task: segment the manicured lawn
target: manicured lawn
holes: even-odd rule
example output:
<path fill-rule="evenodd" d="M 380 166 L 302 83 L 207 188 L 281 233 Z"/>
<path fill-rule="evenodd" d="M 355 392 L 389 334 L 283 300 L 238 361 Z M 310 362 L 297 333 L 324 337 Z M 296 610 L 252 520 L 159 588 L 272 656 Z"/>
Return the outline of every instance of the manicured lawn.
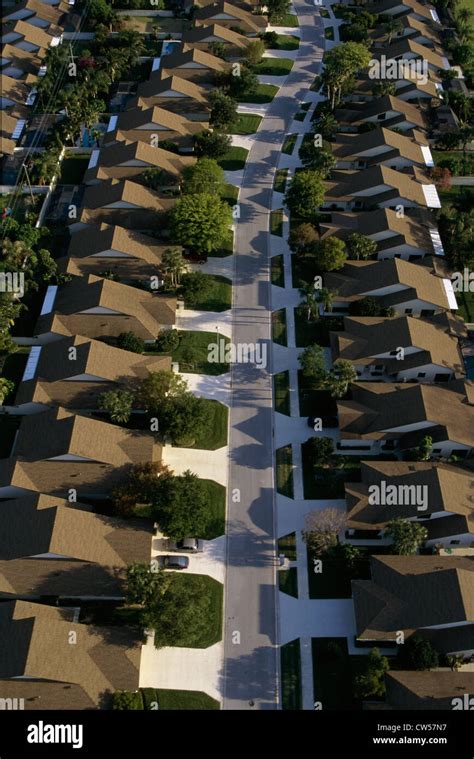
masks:
<path fill-rule="evenodd" d="M 294 62 L 292 59 L 284 58 L 263 58 L 261 62 L 252 67 L 254 71 L 257 75 L 278 76 L 286 76 L 291 71 Z"/>
<path fill-rule="evenodd" d="M 278 40 L 275 46 L 268 49 L 285 50 L 298 50 L 300 42 L 298 37 L 294 35 L 278 35 Z"/>
<path fill-rule="evenodd" d="M 290 498 L 293 498 L 293 476 L 292 453 L 292 449 L 291 445 L 289 445 L 276 450 L 276 476 L 277 492 Z"/>
<path fill-rule="evenodd" d="M 212 281 L 212 287 L 210 291 L 202 301 L 193 302 L 191 305 L 185 303 L 186 307 L 197 310 L 221 312 L 231 308 L 232 286 L 230 280 L 218 275 L 207 275 Z"/>
<path fill-rule="evenodd" d="M 290 155 L 292 154 L 296 143 L 297 135 L 295 134 L 288 134 L 283 142 L 282 151 L 280 152 Z"/>
<path fill-rule="evenodd" d="M 287 710 L 297 710 L 301 709 L 302 702 L 301 681 L 301 660 L 299 638 L 286 644 L 281 647 L 281 673 L 282 709 Z"/>
<path fill-rule="evenodd" d="M 224 171 L 234 171 L 243 169 L 249 152 L 247 149 L 240 147 L 231 147 L 227 152 L 224 157 L 219 160 L 218 163 Z"/>
<path fill-rule="evenodd" d="M 314 687 L 314 702 L 320 702 L 323 710 L 348 710 L 356 708 L 353 695 L 353 678 L 360 669 L 360 665 L 364 659 L 364 655 L 348 655 L 347 638 L 312 638 L 313 679 Z"/>
<path fill-rule="evenodd" d="M 0 376 L 15 383 L 15 387 L 11 393 L 5 398 L 4 405 L 8 405 L 13 403 L 18 385 L 22 378 L 30 350 L 29 346 L 18 349 L 16 352 L 8 354 L 4 354 L 0 356 Z"/>
<path fill-rule="evenodd" d="M 257 132 L 263 117 L 252 114 L 239 114 L 237 120 L 231 129 L 231 134 L 242 135 L 249 135 Z"/>
<path fill-rule="evenodd" d="M 280 255 L 272 257 L 271 262 L 271 283 L 276 286 L 283 287 L 285 286 L 284 270 L 283 261 L 283 255 Z"/>
<path fill-rule="evenodd" d="M 454 185 L 447 191 L 437 191 L 443 207 L 451 205 L 455 202 L 463 201 L 467 204 L 469 202 L 474 202 L 474 188 L 468 186 Z"/>
<path fill-rule="evenodd" d="M 144 708 L 148 709 L 150 704 L 154 702 L 158 702 L 158 711 L 167 710 L 220 710 L 220 703 L 201 691 L 196 691 L 174 690 L 145 688 L 140 691 L 142 695 Z"/>
<path fill-rule="evenodd" d="M 78 156 L 68 156 L 63 159 L 60 166 L 61 171 L 59 179 L 59 184 L 79 185 L 82 181 L 89 162 L 89 157 Z"/>
<path fill-rule="evenodd" d="M 233 206 L 237 203 L 239 191 L 239 188 L 233 184 L 227 183 L 225 186 L 224 192 L 222 196 L 221 195 L 222 199 L 226 201 L 229 205 Z"/>
<path fill-rule="evenodd" d="M 293 532 L 289 534 L 278 539 L 278 553 L 282 553 L 291 561 L 296 561 L 297 557 L 296 546 L 296 534 L 297 533 Z"/>
<path fill-rule="evenodd" d="M 179 594 L 180 588 L 185 584 L 193 590 L 193 595 L 206 599 L 207 608 L 206 613 L 206 624 L 198 628 L 188 627 L 181 637 L 175 639 L 173 645 L 179 647 L 187 647 L 203 649 L 211 646 L 218 642 L 222 637 L 223 609 L 223 585 L 207 575 L 189 574 L 174 572 L 170 588 L 172 592 Z"/>
<path fill-rule="evenodd" d="M 233 230 L 229 230 L 226 238 L 221 248 L 218 249 L 209 254 L 209 258 L 216 257 L 225 257 L 233 254 L 233 239 L 234 235 Z M 234 185 L 227 185 L 228 188 Z"/>
<path fill-rule="evenodd" d="M 263 104 L 271 102 L 279 89 L 277 86 L 268 84 L 259 84 L 253 91 L 245 93 L 236 100 L 241 103 L 246 103 Z"/>
<path fill-rule="evenodd" d="M 12 446 L 20 423 L 21 417 L 17 416 L 1 415 L 0 418 L 0 458 L 5 458 L 10 455 Z"/>
<path fill-rule="evenodd" d="M 201 537 L 206 540 L 211 540 L 225 534 L 226 493 L 226 488 L 222 485 L 213 480 L 205 479 L 201 480 L 207 491 L 207 499 L 212 516 L 211 520 L 205 533 Z"/>
<path fill-rule="evenodd" d="M 327 27 L 324 31 L 325 40 L 326 39 L 332 41 L 334 41 L 334 31 L 333 27 Z"/>
<path fill-rule="evenodd" d="M 290 414 L 289 379 L 289 371 L 284 371 L 274 375 L 274 392 L 275 410 L 278 412 L 289 416 Z"/>
<path fill-rule="evenodd" d="M 454 160 L 457 167 L 454 173 L 463 176 L 471 176 L 474 172 L 474 153 L 467 151 L 464 157 L 462 150 L 447 151 L 433 150 L 432 155 L 436 166 L 444 167 L 445 163 Z"/>
<path fill-rule="evenodd" d="M 216 342 L 216 332 L 194 331 L 179 331 L 180 342 L 177 348 L 172 354 L 172 359 L 180 364 L 180 372 L 214 375 L 218 375 L 229 371 L 229 365 L 225 363 L 213 363 L 208 361 L 209 350 L 208 346 Z M 219 341 L 225 341 L 226 346 L 229 342 L 229 339 L 219 334 L 218 337 Z"/>
<path fill-rule="evenodd" d="M 280 18 L 278 22 L 278 26 L 287 27 L 298 27 L 299 25 L 298 19 L 297 15 L 288 13 L 283 15 L 281 19 Z"/>
<path fill-rule="evenodd" d="M 286 185 L 288 173 L 288 169 L 278 169 L 275 174 L 274 186 L 273 187 L 274 191 L 284 193 Z"/>
<path fill-rule="evenodd" d="M 279 570 L 278 573 L 279 586 L 279 590 L 293 597 L 298 598 L 297 571 L 297 567 L 293 567 L 287 570 Z"/>
<path fill-rule="evenodd" d="M 285 309 L 281 309 L 272 313 L 272 337 L 273 341 L 281 345 L 287 346 L 287 334 L 286 317 L 286 313 Z"/>
<path fill-rule="evenodd" d="M 456 313 L 462 317 L 468 323 L 474 323 L 474 292 L 457 292 L 455 293 L 459 308 Z"/>
<path fill-rule="evenodd" d="M 197 438 L 192 448 L 211 450 L 215 450 L 226 445 L 228 438 L 228 407 L 215 400 L 206 399 L 206 403 L 210 406 L 211 416 L 209 426 L 202 436 Z"/>
<path fill-rule="evenodd" d="M 270 233 L 281 237 L 283 234 L 283 209 L 277 209 L 270 212 Z"/>

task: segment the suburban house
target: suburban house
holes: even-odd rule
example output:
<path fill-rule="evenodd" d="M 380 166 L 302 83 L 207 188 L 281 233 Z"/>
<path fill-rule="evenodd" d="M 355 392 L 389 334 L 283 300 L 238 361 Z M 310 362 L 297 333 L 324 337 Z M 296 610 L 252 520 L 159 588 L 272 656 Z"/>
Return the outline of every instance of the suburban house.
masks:
<path fill-rule="evenodd" d="M 13 20 L 11 21 L 2 23 L 1 30 L 1 44 L 8 44 L 26 51 L 37 54 L 42 49 L 47 49 L 56 46 L 62 42 L 62 29 L 54 25 L 49 25 L 44 29 L 25 21 L 19 20 Z"/>
<path fill-rule="evenodd" d="M 162 79 L 170 76 L 177 75 L 181 78 L 189 80 L 199 84 L 214 84 L 215 79 L 217 74 L 224 74 L 230 71 L 231 65 L 227 62 L 202 50 L 183 44 L 180 50 L 175 50 L 166 56 L 162 63 L 161 69 L 163 73 Z"/>
<path fill-rule="evenodd" d="M 408 208 L 440 208 L 441 204 L 436 187 L 424 172 L 415 166 L 403 171 L 393 169 L 383 165 L 370 166 L 363 171 L 349 171 L 345 173 L 341 171 L 333 171 L 330 180 L 325 180 L 326 196 L 321 206 L 321 210 L 364 211 L 371 211 L 380 208 L 391 208 L 397 211 Z"/>
<path fill-rule="evenodd" d="M 123 332 L 132 331 L 147 342 L 154 342 L 162 329 L 170 329 L 175 322 L 176 298 L 169 296 L 163 296 L 96 276 L 90 275 L 86 277 L 75 277 L 61 286 L 49 286 L 46 293 L 41 314 L 35 326 L 35 335 L 39 337 L 38 344 L 43 344 L 58 339 L 62 336 L 79 334 L 91 338 L 116 338 Z"/>
<path fill-rule="evenodd" d="M 182 40 L 187 46 L 194 47 L 201 50 L 210 52 L 209 45 L 213 42 L 219 42 L 225 45 L 226 49 L 227 57 L 241 57 L 251 40 L 247 37 L 223 26 L 218 24 L 210 24 L 183 33 Z"/>
<path fill-rule="evenodd" d="M 10 44 L 6 44 L 2 46 L 1 57 L 1 73 L 14 79 L 24 79 L 28 74 L 41 75 L 42 71 L 42 60 L 46 53 L 46 49 L 41 49 L 34 55 L 30 52 Z"/>
<path fill-rule="evenodd" d="M 62 272 L 74 275 L 86 275 L 93 274 L 99 277 L 105 273 L 109 276 L 113 275 L 118 282 L 129 283 L 138 279 L 146 281 L 149 287 L 162 280 L 161 261 L 163 253 L 169 246 L 157 244 L 156 239 L 116 225 L 102 224 L 90 224 L 72 235 L 66 256 L 58 259 L 58 264 Z"/>
<path fill-rule="evenodd" d="M 92 498 L 103 499 L 108 497 L 115 486 L 122 481 L 132 465 L 161 461 L 162 449 L 151 433 L 125 429 L 84 415 L 75 414 L 59 407 L 39 414 L 23 416 L 10 458 L 0 459 L 0 498 L 14 498 L 25 495 L 31 491 L 54 495 L 70 500 L 73 495 L 77 501 Z"/>
<path fill-rule="evenodd" d="M 396 318 L 376 317 L 344 317 L 344 331 L 330 332 L 332 358 L 348 360 L 352 363 L 361 381 L 380 379 L 392 382 L 445 382 L 465 376 L 465 368 L 459 340 L 441 327 L 426 320 L 409 316 L 401 316 Z"/>
<path fill-rule="evenodd" d="M 146 108 L 155 106 L 166 109 L 173 113 L 194 121 L 208 121 L 210 112 L 209 97 L 209 90 L 201 85 L 175 75 L 163 78 L 161 70 L 151 74 L 149 79 L 138 86 L 138 97 L 132 100 L 126 107 L 131 108 L 136 107 L 139 99 Z"/>
<path fill-rule="evenodd" d="M 168 184 L 172 186 L 178 182 L 184 168 L 195 163 L 196 158 L 179 156 L 168 150 L 164 150 L 158 146 L 154 146 L 143 141 L 129 142 L 116 143 L 107 147 L 93 150 L 90 159 L 83 181 L 85 185 L 96 184 L 105 179 L 134 179 L 140 183 L 144 171 L 149 168 L 158 168 L 170 177 Z"/>
<path fill-rule="evenodd" d="M 334 291 L 333 310 L 340 313 L 351 313 L 351 305 L 369 296 L 377 299 L 382 307 L 393 308 L 397 314 L 404 315 L 431 316 L 441 311 L 457 310 L 457 304 L 452 284 L 448 276 L 443 276 L 434 265 L 438 259 L 426 259 L 430 264 L 414 263 L 397 258 L 393 258 L 380 261 L 348 261 L 341 270 L 329 273 L 324 276 L 324 285 Z"/>
<path fill-rule="evenodd" d="M 46 3 L 39 0 L 24 0 L 17 4 L 10 10 L 6 7 L 6 11 L 2 17 L 2 23 L 10 21 L 24 21 L 32 25 L 43 29 L 47 29 L 52 25 L 57 27 L 61 26 L 65 15 L 63 9 L 57 9 Z"/>
<path fill-rule="evenodd" d="M 253 14 L 240 6 L 221 0 L 198 9 L 193 16 L 196 22 L 196 27 L 207 26 L 217 24 L 230 29 L 234 27 L 243 33 L 251 36 L 255 36 L 260 33 L 265 31 L 268 23 L 265 16 Z"/>
<path fill-rule="evenodd" d="M 207 128 L 208 123 L 190 120 L 184 117 L 163 108 L 153 107 L 142 108 L 136 107 L 111 116 L 103 143 L 106 147 L 119 141 L 124 142 L 144 141 L 150 145 L 152 141 L 152 135 L 156 135 L 158 139 L 158 145 L 170 141 L 177 146 L 180 152 L 194 152 L 194 135 Z"/>
<path fill-rule="evenodd" d="M 442 43 L 440 35 L 436 28 L 418 19 L 410 14 L 401 16 L 397 19 L 401 25 L 401 29 L 394 31 L 391 40 L 397 40 L 401 38 L 408 38 L 420 44 L 436 50 L 442 49 Z M 382 25 L 376 28 L 372 35 L 374 42 L 374 48 L 381 47 L 386 47 L 388 42 L 386 33 Z"/>
<path fill-rule="evenodd" d="M 36 97 L 36 90 L 34 85 L 37 81 L 37 77 L 33 75 L 29 74 L 25 80 L 20 80 L 7 76 L 0 76 L 1 95 L 0 100 L 0 106 L 2 111 L 7 111 L 12 118 L 20 119 L 24 112 L 24 106 L 28 106 L 33 104 Z"/>
<path fill-rule="evenodd" d="M 395 41 L 389 46 L 383 47 L 383 52 L 378 48 L 373 51 L 374 57 L 376 59 L 383 55 L 386 60 L 394 60 L 406 62 L 417 61 L 421 64 L 426 65 L 431 77 L 436 81 L 440 80 L 438 72 L 444 70 L 449 70 L 450 66 L 448 59 L 443 54 L 443 50 L 436 51 L 407 37 Z"/>
<path fill-rule="evenodd" d="M 435 165 L 425 137 L 420 133 L 415 132 L 417 139 L 410 138 L 384 127 L 380 127 L 362 134 L 338 134 L 336 140 L 331 146 L 332 153 L 336 159 L 336 169 L 366 169 L 378 165 L 388 166 L 390 169 L 399 170 L 414 166 L 422 168 L 430 168 Z"/>
<path fill-rule="evenodd" d="M 156 230 L 160 228 L 162 216 L 173 207 L 175 200 L 161 195 L 136 182 L 112 179 L 103 181 L 96 185 L 86 187 L 82 201 L 82 208 L 80 218 L 73 218 L 69 227 L 70 233 L 74 235 L 77 230 L 82 229 L 90 223 L 116 225 L 134 230 Z"/>
<path fill-rule="evenodd" d="M 444 251 L 439 233 L 436 225 L 436 221 L 429 211 L 418 212 L 417 208 L 413 209 L 410 215 L 406 214 L 401 215 L 388 207 L 365 213 L 340 213 L 336 212 L 331 214 L 331 222 L 322 225 L 323 232 L 322 237 L 335 236 L 345 240 L 353 233 L 358 233 L 370 238 L 377 243 L 376 257 L 379 261 L 389 258 L 402 258 L 409 261 L 420 259 L 425 256 L 444 255 Z"/>
<path fill-rule="evenodd" d="M 149 563 L 150 558 L 152 535 L 152 523 L 145 520 L 124 520 L 94 513 L 90 507 L 83 508 L 66 500 L 38 493 L 34 493 L 12 500 L 3 501 L 0 513 L 0 599 L 14 596 L 34 600 L 47 596 L 123 598 L 126 567 L 135 562 Z"/>
<path fill-rule="evenodd" d="M 101 341 L 88 339 L 79 335 L 74 335 L 40 346 L 32 346 L 24 375 L 16 394 L 15 405 L 18 413 L 36 413 L 58 405 L 68 409 L 91 411 L 97 410 L 99 397 L 102 393 L 120 388 L 127 383 L 135 383 L 147 377 L 151 373 L 165 370 L 170 371 L 172 364 L 170 356 L 138 354 L 109 345 Z"/>
<path fill-rule="evenodd" d="M 464 669 L 460 671 L 438 670 L 413 671 L 393 670 L 385 674 L 386 690 L 384 708 L 392 710 L 404 710 L 408 711 L 419 710 L 439 710 L 450 711 L 455 708 L 459 709 L 468 708 L 463 705 L 466 694 L 468 701 L 474 692 L 474 672 Z"/>
<path fill-rule="evenodd" d="M 402 384 L 379 382 L 359 382 L 351 384 L 349 398 L 337 402 L 340 434 L 339 453 L 349 449 L 367 451 L 374 454 L 397 451 L 405 451 L 419 447 L 425 437 L 431 437 L 433 447 L 431 452 L 434 457 L 448 458 L 453 455 L 463 459 L 472 452 L 474 445 L 474 384 L 470 381 L 455 380 L 444 385 Z"/>
<path fill-rule="evenodd" d="M 428 23 L 436 28 L 441 28 L 440 21 L 436 9 L 432 5 L 423 3 L 418 0 L 381 0 L 370 5 L 370 12 L 378 14 L 382 14 L 396 17 L 404 15 L 410 15 L 417 20 Z"/>
<path fill-rule="evenodd" d="M 397 641 L 397 633 L 403 632 L 405 641 L 415 633 L 430 640 L 441 653 L 458 653 L 468 656 L 474 654 L 474 558 L 459 557 L 418 556 L 371 556 L 371 580 L 353 580 L 352 584 L 357 635 L 357 641 L 373 645 L 388 645 Z"/>
<path fill-rule="evenodd" d="M 117 689 L 135 691 L 138 687 L 140 652 L 140 645 L 133 639 L 129 630 L 123 627 L 99 627 L 78 622 L 75 610 L 70 608 L 56 608 L 52 606 L 21 601 L 12 601 L 0 604 L 0 637 L 4 643 L 0 660 L 0 696 L 11 698 L 25 698 L 29 709 L 81 709 L 110 708 L 111 697 Z M 71 634 L 75 634 L 76 645 L 71 645 Z"/>
<path fill-rule="evenodd" d="M 405 133 L 413 129 L 420 130 L 427 130 L 429 126 L 427 117 L 423 109 L 392 95 L 387 95 L 382 97 L 375 98 L 369 103 L 355 103 L 345 104 L 340 108 L 336 110 L 336 117 L 341 124 L 343 132 L 362 132 L 365 125 L 382 124 L 389 129 L 396 129 Z"/>
<path fill-rule="evenodd" d="M 428 536 L 425 542 L 427 546 L 442 545 L 448 549 L 457 546 L 474 547 L 474 471 L 450 464 L 427 462 L 381 461 L 362 461 L 360 482 L 345 482 L 345 494 L 347 509 L 347 524 L 344 538 L 350 542 L 365 544 L 390 543 L 390 539 L 385 537 L 384 532 L 389 522 L 394 519 L 406 519 L 419 522 L 428 530 Z"/>
<path fill-rule="evenodd" d="M 440 81 L 431 77 L 431 73 L 429 69 L 427 78 L 405 67 L 405 69 L 398 72 L 398 78 L 392 80 L 395 88 L 394 96 L 400 100 L 416 104 L 420 101 L 428 105 L 432 102 L 441 102 L 443 87 Z M 347 103 L 359 102 L 362 103 L 367 102 L 372 103 L 374 87 L 378 81 L 367 76 L 363 76 L 357 80 L 351 94 L 345 98 Z"/>

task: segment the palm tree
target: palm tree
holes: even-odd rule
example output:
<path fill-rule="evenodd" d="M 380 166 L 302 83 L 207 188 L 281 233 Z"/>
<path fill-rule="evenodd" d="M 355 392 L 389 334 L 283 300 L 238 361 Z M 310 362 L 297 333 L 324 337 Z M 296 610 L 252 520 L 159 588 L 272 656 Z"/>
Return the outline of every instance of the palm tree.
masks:
<path fill-rule="evenodd" d="M 324 287 L 315 290 L 317 302 L 322 306 L 324 311 L 328 312 L 332 311 L 332 305 L 334 297 L 336 294 L 336 292 Z"/>
<path fill-rule="evenodd" d="M 180 248 L 169 248 L 164 251 L 162 258 L 161 265 L 162 270 L 169 279 L 172 287 L 177 287 L 180 283 L 181 275 L 188 270 L 187 264 L 182 255 Z"/>
<path fill-rule="evenodd" d="M 383 32 L 387 35 L 386 38 L 387 45 L 390 45 L 392 41 L 394 35 L 398 33 L 403 31 L 403 26 L 402 22 L 398 19 L 391 18 L 391 19 L 384 23 L 382 26 Z"/>
<path fill-rule="evenodd" d="M 306 307 L 307 313 L 307 321 L 316 321 L 319 317 L 319 303 L 316 296 L 316 290 L 314 287 L 313 283 L 309 283 L 299 290 L 304 298 L 301 302 L 302 306 Z"/>

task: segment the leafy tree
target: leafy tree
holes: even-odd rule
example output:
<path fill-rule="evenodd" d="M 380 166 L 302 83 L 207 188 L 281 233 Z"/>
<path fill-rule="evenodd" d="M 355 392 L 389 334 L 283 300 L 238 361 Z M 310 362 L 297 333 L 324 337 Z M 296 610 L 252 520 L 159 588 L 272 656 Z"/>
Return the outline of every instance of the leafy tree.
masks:
<path fill-rule="evenodd" d="M 216 90 L 210 94 L 209 98 L 211 106 L 210 124 L 217 129 L 229 129 L 235 122 L 237 118 L 237 105 L 234 99 L 220 90 Z"/>
<path fill-rule="evenodd" d="M 355 679 L 354 695 L 359 699 L 374 697 L 382 697 L 385 693 L 385 674 L 390 668 L 388 658 L 381 655 L 378 648 L 373 648 L 368 655 L 364 657 L 359 657 L 364 666 L 364 671 L 357 675 Z"/>
<path fill-rule="evenodd" d="M 396 91 L 396 87 L 394 81 L 384 80 L 373 85 L 372 91 L 372 95 L 376 98 L 385 96 L 390 95 L 395 95 Z"/>
<path fill-rule="evenodd" d="M 236 74 L 229 74 L 227 78 L 227 86 L 231 95 L 237 97 L 241 97 L 254 91 L 258 85 L 258 78 L 256 73 L 247 66 L 241 64 L 240 68 Z"/>
<path fill-rule="evenodd" d="M 245 52 L 245 58 L 249 65 L 256 65 L 261 61 L 266 48 L 263 39 L 257 39 L 250 42 Z"/>
<path fill-rule="evenodd" d="M 387 46 L 390 46 L 392 42 L 393 36 L 398 34 L 403 31 L 403 25 L 400 19 L 391 17 L 382 26 L 383 31 L 386 37 Z"/>
<path fill-rule="evenodd" d="M 111 390 L 105 392 L 100 395 L 98 403 L 99 407 L 107 412 L 111 420 L 116 423 L 123 424 L 128 422 L 131 416 L 134 399 L 134 394 L 126 390 Z"/>
<path fill-rule="evenodd" d="M 314 256 L 316 264 L 319 270 L 330 271 L 341 269 L 344 265 L 347 259 L 347 254 L 345 248 L 345 243 L 339 238 L 331 236 L 324 239 L 316 244 L 314 248 Z"/>
<path fill-rule="evenodd" d="M 323 348 L 319 345 L 315 344 L 305 348 L 299 358 L 300 365 L 304 376 L 313 379 L 316 384 L 322 384 L 326 377 L 325 361 Z"/>
<path fill-rule="evenodd" d="M 136 353 L 144 353 L 145 349 L 145 343 L 143 339 L 142 339 L 134 333 L 130 331 L 131 332 L 124 332 L 119 334 L 117 340 L 117 346 L 122 349 L 130 351 Z"/>
<path fill-rule="evenodd" d="M 214 131 L 205 130 L 195 135 L 195 150 L 197 155 L 218 159 L 223 157 L 228 151 L 231 146 L 231 136 Z"/>
<path fill-rule="evenodd" d="M 214 159 L 208 158 L 201 158 L 192 166 L 186 167 L 183 171 L 183 192 L 186 194 L 196 194 L 204 192 L 215 195 L 221 196 L 225 188 L 225 175 L 223 170 Z"/>
<path fill-rule="evenodd" d="M 416 634 L 409 637 L 403 645 L 399 646 L 398 653 L 398 658 L 403 668 L 421 671 L 435 669 L 439 666 L 439 654 L 430 641 Z"/>
<path fill-rule="evenodd" d="M 289 12 L 290 8 L 290 0 L 267 0 L 266 4 L 268 11 L 268 17 L 271 23 L 276 23 L 283 20 L 284 16 Z"/>
<path fill-rule="evenodd" d="M 174 579 L 160 601 L 147 607 L 143 614 L 143 620 L 144 626 L 155 630 L 155 645 L 158 649 L 163 646 L 176 646 L 182 641 L 188 641 L 191 629 L 196 639 L 206 631 L 208 624 L 210 599 L 206 593 L 195 593 L 195 586 Z"/>
<path fill-rule="evenodd" d="M 161 188 L 176 184 L 176 179 L 170 173 L 163 169 L 151 167 L 145 170 L 141 175 L 145 186 L 157 192 Z"/>
<path fill-rule="evenodd" d="M 350 361 L 343 359 L 337 359 L 334 363 L 333 367 L 329 373 L 326 382 L 327 388 L 333 397 L 338 398 L 344 397 L 348 391 L 349 385 L 357 379 L 357 373 L 353 365 Z"/>
<path fill-rule="evenodd" d="M 267 48 L 273 49 L 277 47 L 279 38 L 277 32 L 272 31 L 266 32 L 260 35 L 261 38 L 264 42 Z"/>
<path fill-rule="evenodd" d="M 221 59 L 226 60 L 226 47 L 224 43 L 217 41 L 212 41 L 209 45 L 209 52 L 213 55 Z"/>
<path fill-rule="evenodd" d="M 322 77 L 323 84 L 326 88 L 331 105 L 331 109 L 334 109 L 343 92 L 344 87 L 350 80 L 357 71 L 366 68 L 369 64 L 371 55 L 367 45 L 362 43 L 349 41 L 341 45 L 336 46 L 325 53 L 325 68 Z"/>
<path fill-rule="evenodd" d="M 310 139 L 304 139 L 298 154 L 304 167 L 315 171 L 325 178 L 328 176 L 336 164 L 336 160 L 329 149 L 315 145 L 314 135 L 310 135 Z"/>
<path fill-rule="evenodd" d="M 420 443 L 418 447 L 410 450 L 406 452 L 406 459 L 413 461 L 429 461 L 431 460 L 433 445 L 433 440 L 431 436 L 424 436 Z"/>
<path fill-rule="evenodd" d="M 198 271 L 185 274 L 182 279 L 181 293 L 186 303 L 191 306 L 200 302 L 207 297 L 211 290 L 212 286 L 212 281 L 209 276 Z"/>
<path fill-rule="evenodd" d="M 381 316 L 393 316 L 395 312 L 393 308 L 383 306 L 377 298 L 371 296 L 367 296 L 363 298 L 352 302 L 349 306 L 349 315 L 370 317 Z"/>
<path fill-rule="evenodd" d="M 311 437 L 305 444 L 310 452 L 310 456 L 314 466 L 317 468 L 329 464 L 334 454 L 334 448 L 333 439 L 326 437 Z"/>
<path fill-rule="evenodd" d="M 338 536 L 342 530 L 346 527 L 347 521 L 347 515 L 344 510 L 333 507 L 326 507 L 326 508 L 315 510 L 307 514 L 305 518 L 305 526 L 302 532 L 302 537 L 308 548 L 317 555 L 321 555 L 325 554 L 336 546 L 338 542 Z M 319 440 L 327 440 L 327 438 L 319 438 Z"/>
<path fill-rule="evenodd" d="M 161 597 L 166 591 L 169 586 L 171 579 L 170 575 L 148 564 L 140 563 L 134 563 L 127 567 L 127 603 L 134 604 L 146 605 L 155 601 Z"/>
<path fill-rule="evenodd" d="M 332 141 L 334 138 L 339 128 L 339 124 L 335 116 L 329 112 L 322 112 L 315 123 L 315 134 L 321 134 L 323 140 Z"/>
<path fill-rule="evenodd" d="M 4 377 L 0 377 L 0 405 L 4 404 L 8 396 L 14 391 L 15 387 L 15 383 L 11 380 Z"/>
<path fill-rule="evenodd" d="M 404 519 L 394 519 L 389 522 L 385 534 L 393 540 L 393 551 L 395 554 L 408 556 L 417 553 L 419 547 L 427 537 L 428 533 L 426 528 L 420 522 L 414 522 Z"/>
<path fill-rule="evenodd" d="M 309 223 L 303 223 L 291 229 L 288 242 L 291 250 L 299 255 L 303 256 L 308 253 L 319 239 L 319 235 L 315 227 Z"/>
<path fill-rule="evenodd" d="M 327 288 L 318 288 L 315 292 L 316 294 L 315 296 L 317 301 L 323 308 L 326 313 L 332 310 L 332 304 L 334 297 L 336 293 Z"/>
<path fill-rule="evenodd" d="M 161 268 L 172 287 L 177 287 L 180 283 L 182 274 L 187 270 L 187 263 L 183 258 L 181 248 L 167 248 L 163 253 L 161 263 Z"/>
<path fill-rule="evenodd" d="M 293 176 L 285 196 L 285 202 L 292 214 L 299 218 L 309 220 L 314 219 L 318 209 L 324 198 L 324 186 L 321 177 L 315 172 L 307 170 L 299 172 Z"/>
<path fill-rule="evenodd" d="M 137 391 L 137 399 L 143 408 L 154 414 L 160 415 L 164 410 L 167 402 L 183 395 L 187 390 L 187 383 L 180 375 L 168 370 L 164 370 L 157 372 L 151 372 L 146 378 L 141 381 Z"/>
<path fill-rule="evenodd" d="M 376 253 L 377 247 L 377 243 L 369 237 L 366 236 L 357 232 L 353 232 L 348 238 L 346 242 L 346 247 L 349 259 L 354 260 L 367 260 Z"/>
<path fill-rule="evenodd" d="M 168 398 L 164 406 L 163 412 L 162 429 L 171 440 L 174 445 L 184 447 L 192 447 L 198 437 L 202 435 L 208 429 L 211 422 L 211 415 L 209 403 L 206 399 L 194 396 L 192 393 L 188 392 L 176 398 Z"/>
<path fill-rule="evenodd" d="M 138 692 L 132 692 L 120 690 L 114 693 L 113 698 L 113 703 L 112 710 L 143 710 L 143 704 L 141 694 Z"/>
<path fill-rule="evenodd" d="M 164 487 L 155 491 L 150 504 L 152 517 L 159 523 L 161 531 L 166 535 L 178 540 L 191 536 L 196 537 L 204 535 L 212 518 L 212 514 L 208 501 L 206 488 L 204 482 L 188 469 L 181 476 L 164 479 Z"/>
<path fill-rule="evenodd" d="M 205 192 L 197 194 L 185 195 L 177 201 L 170 214 L 171 229 L 173 237 L 178 243 L 189 246 L 200 252 L 205 252 L 209 253 L 219 248 L 223 243 L 228 233 L 229 228 L 232 222 L 232 213 L 228 204 L 223 201 L 217 196 Z"/>
<path fill-rule="evenodd" d="M 168 481 L 173 478 L 173 472 L 161 461 L 159 462 L 149 462 L 132 466 L 128 471 L 125 478 L 114 490 L 112 494 L 114 503 L 115 513 L 123 517 L 130 517 L 134 515 L 143 516 L 142 505 L 151 503 L 158 493 L 166 491 Z"/>
<path fill-rule="evenodd" d="M 157 338 L 156 343 L 157 349 L 162 352 L 171 353 L 175 351 L 178 346 L 180 342 L 180 338 L 178 330 L 174 329 L 163 329 Z"/>

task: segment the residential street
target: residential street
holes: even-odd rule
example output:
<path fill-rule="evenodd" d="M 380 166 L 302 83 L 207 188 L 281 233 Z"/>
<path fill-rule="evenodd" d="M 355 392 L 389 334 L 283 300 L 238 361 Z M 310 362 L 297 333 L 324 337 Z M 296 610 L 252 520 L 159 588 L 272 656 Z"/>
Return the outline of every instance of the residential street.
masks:
<path fill-rule="evenodd" d="M 262 372 L 249 363 L 232 366 L 232 402 L 230 418 L 230 459 L 227 542 L 227 573 L 225 609 L 223 693 L 225 709 L 278 709 L 279 695 L 279 653 L 277 635 L 278 624 L 277 555 L 276 549 L 272 390 L 271 364 Z M 309 87 L 319 70 L 323 49 L 323 24 L 314 4 L 302 2 L 294 5 L 300 21 L 301 43 L 293 69 L 266 112 L 247 161 L 240 192 L 240 219 L 236 225 L 233 330 L 233 343 L 266 342 L 271 360 L 270 250 L 269 213 L 272 207 L 272 186 L 284 139 L 301 102 L 308 99 Z"/>

